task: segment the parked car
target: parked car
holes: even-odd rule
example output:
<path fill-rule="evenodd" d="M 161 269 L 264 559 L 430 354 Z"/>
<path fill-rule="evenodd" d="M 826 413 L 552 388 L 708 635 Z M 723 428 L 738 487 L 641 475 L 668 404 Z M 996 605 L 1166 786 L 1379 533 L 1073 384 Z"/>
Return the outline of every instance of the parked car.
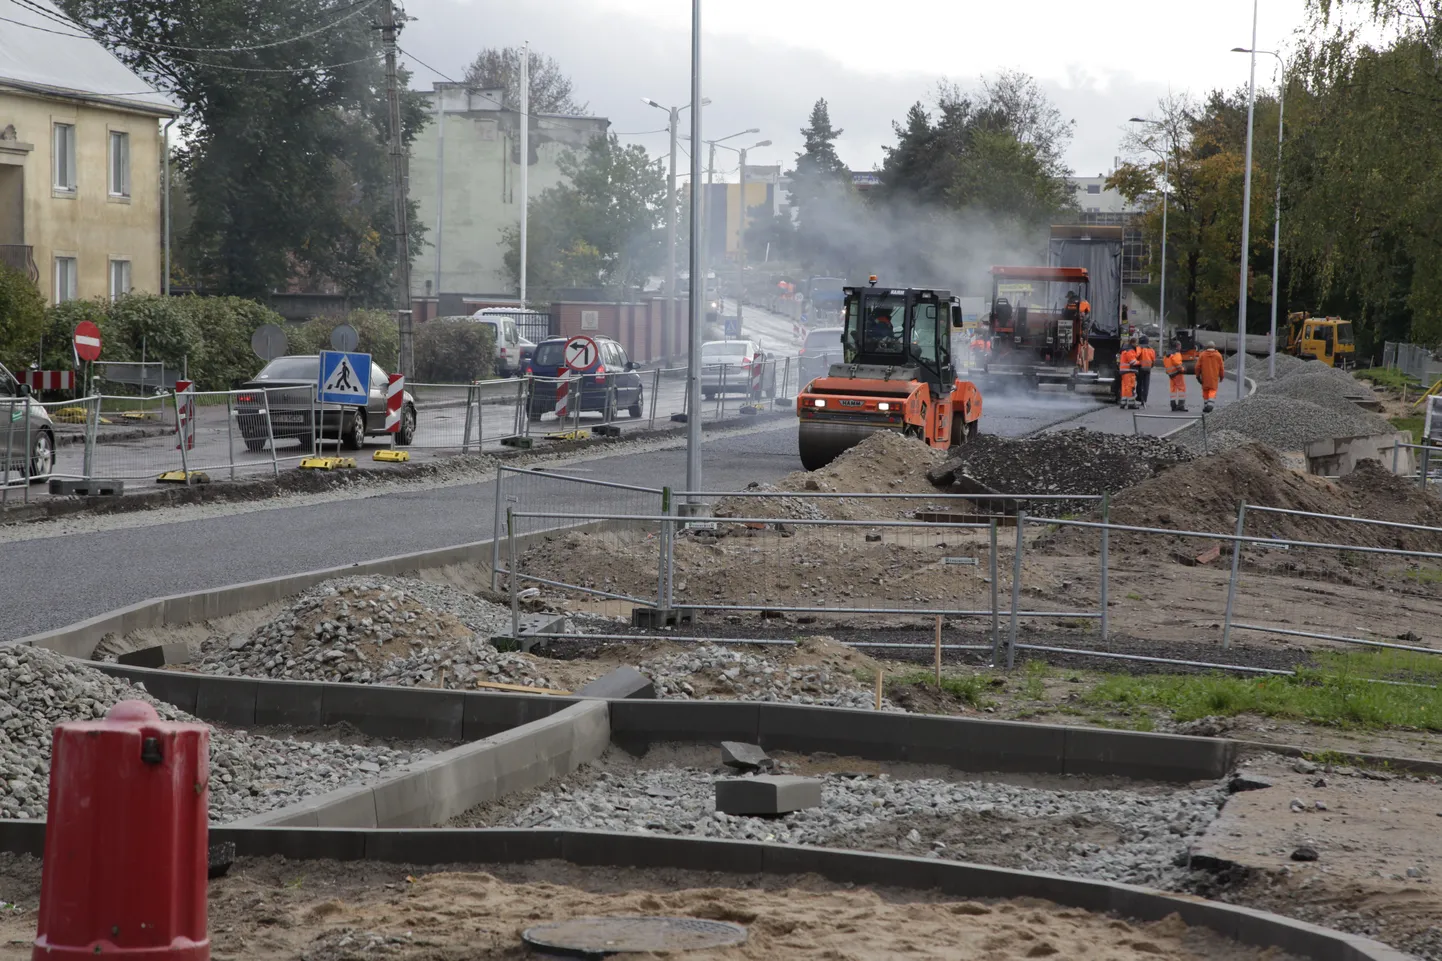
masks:
<path fill-rule="evenodd" d="M 701 386 L 704 397 L 709 400 L 719 393 L 749 393 L 752 385 L 753 365 L 759 358 L 764 362 L 759 344 L 752 340 L 735 339 L 709 342 L 702 344 L 701 366 Z M 776 364 L 767 364 L 763 372 L 762 390 L 769 397 L 776 397 Z"/>
<path fill-rule="evenodd" d="M 799 373 L 799 381 L 804 386 L 817 377 L 823 376 L 828 372 L 831 365 L 843 362 L 842 334 L 844 329 L 840 327 L 821 327 L 808 330 L 804 341 L 798 352 Z"/>
<path fill-rule="evenodd" d="M 582 373 L 580 412 L 601 412 L 612 418 L 619 409 L 625 408 L 632 418 L 641 418 L 644 410 L 642 378 L 636 371 L 638 365 L 630 362 L 622 346 L 606 336 L 592 336 L 600 351 L 600 357 Z M 537 346 L 529 371 L 539 378 L 558 378 L 568 373 L 564 358 L 564 348 L 569 338 L 557 337 L 545 340 Z M 534 382 L 528 407 L 531 419 L 536 420 L 555 409 L 556 385 L 555 381 L 542 379 Z M 614 404 L 614 409 L 608 410 L 608 404 Z M 612 399 L 611 386 L 615 388 Z"/>
<path fill-rule="evenodd" d="M 519 308 L 491 307 L 477 310 L 469 319 L 492 326 L 495 333 L 496 352 L 494 368 L 498 377 L 509 377 L 521 374 L 531 360 L 536 345 L 521 335 L 516 319 L 518 315 L 535 316 L 535 312 Z"/>
<path fill-rule="evenodd" d="M 316 438 L 338 438 L 345 449 L 358 450 L 364 446 L 366 437 L 385 434 L 388 373 L 372 361 L 369 388 L 369 400 L 365 407 L 326 406 L 317 414 L 313 404 L 314 390 L 319 380 L 319 355 L 287 355 L 272 360 L 251 380 L 241 385 L 235 409 L 237 423 L 248 450 L 261 451 L 267 443 L 265 412 L 268 397 L 271 413 L 271 434 L 276 441 L 284 438 L 297 439 L 307 446 Z M 408 390 L 403 392 L 401 423 L 394 440 L 398 446 L 408 446 L 413 442 L 417 425 L 414 396 Z M 263 387 L 268 392 L 264 395 L 258 393 Z"/>
<path fill-rule="evenodd" d="M 54 470 L 56 455 L 54 425 L 46 408 L 37 403 L 30 404 L 27 417 L 25 400 L 31 393 L 29 386 L 20 384 L 5 366 L 0 365 L 0 433 L 0 451 L 5 452 L 0 462 L 0 483 L 4 483 L 10 471 L 23 475 L 27 469 L 27 436 L 28 440 L 28 476 L 32 482 L 46 480 Z"/>

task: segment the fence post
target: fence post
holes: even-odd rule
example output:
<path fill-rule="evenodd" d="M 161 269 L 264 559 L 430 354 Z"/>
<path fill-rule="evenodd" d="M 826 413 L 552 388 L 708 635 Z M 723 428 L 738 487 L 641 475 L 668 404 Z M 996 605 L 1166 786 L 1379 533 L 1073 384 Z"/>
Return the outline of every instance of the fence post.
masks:
<path fill-rule="evenodd" d="M 776 396 L 775 400 L 786 399 L 789 395 L 789 380 L 791 369 L 792 358 L 788 357 L 784 363 L 782 383 L 782 389 Z"/>
<path fill-rule="evenodd" d="M 994 667 L 998 659 L 1000 638 L 999 629 L 998 580 L 998 527 L 996 519 L 992 518 L 989 523 L 990 563 L 990 586 L 991 630 L 992 651 L 991 662 Z"/>
<path fill-rule="evenodd" d="M 229 479 L 234 482 L 235 478 L 234 424 L 233 393 L 226 392 L 227 404 L 227 432 L 229 456 Z"/>
<path fill-rule="evenodd" d="M 727 378 L 729 365 L 724 363 L 720 365 L 721 374 L 717 394 L 717 402 L 716 415 L 718 420 L 723 418 L 724 412 L 725 395 L 727 386 Z"/>
<path fill-rule="evenodd" d="M 95 444 L 97 440 L 102 401 L 98 395 L 93 397 L 94 403 L 92 408 L 87 402 L 87 417 L 83 456 L 83 478 L 88 481 L 93 478 Z"/>
<path fill-rule="evenodd" d="M 267 442 L 271 453 L 273 473 L 273 477 L 278 478 L 279 473 L 278 462 L 278 456 L 274 434 L 271 401 L 268 389 L 262 388 L 261 392 L 265 406 L 265 418 Z"/>
<path fill-rule="evenodd" d="M 1138 436 L 1140 432 L 1138 417 L 1137 413 L 1133 412 L 1133 420 L 1134 436 Z"/>
<path fill-rule="evenodd" d="M 31 476 L 31 456 L 33 440 L 31 435 L 30 414 L 31 399 L 28 395 L 24 398 L 25 442 L 22 453 L 23 475 L 23 495 L 22 502 L 28 505 L 29 499 Z"/>
<path fill-rule="evenodd" d="M 491 569 L 491 589 L 494 593 L 498 588 L 498 584 L 503 494 L 507 469 L 503 466 L 498 469 L 496 480 L 496 490 L 493 519 Z"/>
<path fill-rule="evenodd" d="M 8 502 L 8 492 L 10 485 L 10 476 L 11 470 L 14 465 L 13 456 L 13 438 L 15 431 L 15 405 L 13 399 L 7 408 L 7 414 L 8 420 L 6 446 L 6 455 L 4 463 L 4 473 L 0 475 L 0 505 Z"/>
<path fill-rule="evenodd" d="M 1430 445 L 1424 445 L 1422 451 L 1420 476 L 1420 485 L 1425 492 L 1428 486 L 1428 475 L 1430 468 Z"/>
<path fill-rule="evenodd" d="M 1099 593 L 1100 597 L 1100 623 L 1101 641 L 1107 642 L 1109 634 L 1109 604 L 1108 599 L 1109 555 L 1110 493 L 1105 491 L 1102 500 L 1102 521 L 1100 551 Z"/>
<path fill-rule="evenodd" d="M 663 519 L 659 544 L 657 610 L 664 612 L 669 609 L 667 589 L 669 551 L 668 545 L 671 534 L 671 522 Z M 672 488 L 667 486 L 662 489 L 661 514 L 669 516 L 672 497 Z"/>
<path fill-rule="evenodd" d="M 1204 412 L 1201 416 L 1201 428 L 1203 443 L 1203 450 L 1204 456 L 1209 454 L 1209 444 L 1207 434 L 1207 417 Z"/>
<path fill-rule="evenodd" d="M 478 419 L 479 411 L 476 405 L 478 399 L 477 395 L 478 387 L 474 382 L 467 386 L 466 405 L 462 446 L 462 454 L 469 454 L 470 441 L 473 419 L 473 413 Z"/>
<path fill-rule="evenodd" d="M 1013 565 L 1011 611 L 1007 655 L 1007 670 L 1014 669 L 1015 651 L 1017 643 L 1024 545 L 1024 534 L 1026 515 L 1024 511 L 1019 511 L 1016 517 L 1016 528 L 1017 532 Z"/>
<path fill-rule="evenodd" d="M 653 381 L 648 429 L 654 429 L 655 425 L 657 406 L 659 399 L 659 391 L 661 379 L 661 368 L 658 367 L 654 372 Z"/>
<path fill-rule="evenodd" d="M 519 641 L 519 607 L 515 528 L 512 508 L 508 508 L 506 520 L 507 526 L 508 553 L 507 564 L 510 601 L 512 620 L 512 637 Z"/>
<path fill-rule="evenodd" d="M 1392 465 L 1392 472 L 1395 476 L 1398 472 L 1399 466 L 1399 455 L 1401 447 L 1399 443 L 1394 438 Z"/>
<path fill-rule="evenodd" d="M 191 486 L 191 479 L 188 467 L 188 453 L 186 449 L 186 433 L 181 420 L 181 401 L 180 392 L 172 390 L 172 398 L 174 402 L 176 414 L 178 448 L 180 452 L 180 457 L 186 486 Z"/>
<path fill-rule="evenodd" d="M 1231 562 L 1231 567 L 1224 623 L 1223 649 L 1230 649 L 1230 634 L 1239 574 L 1239 563 L 1242 546 L 1241 538 L 1244 532 L 1246 503 L 1242 502 L 1239 506 Z"/>

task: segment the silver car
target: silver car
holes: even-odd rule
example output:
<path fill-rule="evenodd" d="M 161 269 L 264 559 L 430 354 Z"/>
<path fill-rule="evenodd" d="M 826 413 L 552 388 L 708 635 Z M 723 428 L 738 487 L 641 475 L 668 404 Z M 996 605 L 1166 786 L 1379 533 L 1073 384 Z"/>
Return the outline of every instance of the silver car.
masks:
<path fill-rule="evenodd" d="M 7 368 L 0 364 L 0 467 L 5 467 L 6 473 L 0 476 L 0 483 L 8 478 L 8 471 L 23 475 L 27 468 L 31 482 L 46 480 L 54 469 L 56 448 L 54 426 L 48 411 L 38 403 L 25 404 L 31 392 L 28 386 L 20 384 Z"/>
<path fill-rule="evenodd" d="M 741 338 L 708 342 L 702 345 L 701 366 L 701 386 L 704 397 L 709 400 L 719 393 L 748 394 L 753 380 L 753 365 L 759 362 L 764 364 L 762 391 L 769 397 L 775 397 L 776 379 L 776 363 L 766 363 L 759 343 Z"/>

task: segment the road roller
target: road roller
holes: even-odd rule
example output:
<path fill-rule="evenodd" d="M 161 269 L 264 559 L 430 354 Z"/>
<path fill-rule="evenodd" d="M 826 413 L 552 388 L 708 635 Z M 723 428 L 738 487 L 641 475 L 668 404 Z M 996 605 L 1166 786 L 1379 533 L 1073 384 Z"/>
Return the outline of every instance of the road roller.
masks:
<path fill-rule="evenodd" d="M 956 378 L 951 355 L 952 330 L 962 326 L 960 303 L 947 290 L 879 287 L 874 275 L 864 287 L 844 287 L 842 361 L 804 387 L 797 397 L 800 460 L 807 470 L 818 470 L 877 431 L 896 431 L 942 450 L 958 446 L 977 433 L 983 402 L 974 383 Z"/>

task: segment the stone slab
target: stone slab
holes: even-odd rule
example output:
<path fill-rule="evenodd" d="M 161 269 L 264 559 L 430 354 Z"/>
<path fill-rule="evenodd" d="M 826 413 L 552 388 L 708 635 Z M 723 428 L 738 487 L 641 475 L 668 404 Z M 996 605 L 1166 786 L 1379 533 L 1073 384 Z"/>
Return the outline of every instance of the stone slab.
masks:
<path fill-rule="evenodd" d="M 585 685 L 576 692 L 577 696 L 612 699 L 654 699 L 656 695 L 654 682 L 631 666 L 621 666 Z"/>
<path fill-rule="evenodd" d="M 821 805 L 821 780 L 790 775 L 762 775 L 754 777 L 717 779 L 715 801 L 717 810 L 734 816 L 779 816 Z"/>

